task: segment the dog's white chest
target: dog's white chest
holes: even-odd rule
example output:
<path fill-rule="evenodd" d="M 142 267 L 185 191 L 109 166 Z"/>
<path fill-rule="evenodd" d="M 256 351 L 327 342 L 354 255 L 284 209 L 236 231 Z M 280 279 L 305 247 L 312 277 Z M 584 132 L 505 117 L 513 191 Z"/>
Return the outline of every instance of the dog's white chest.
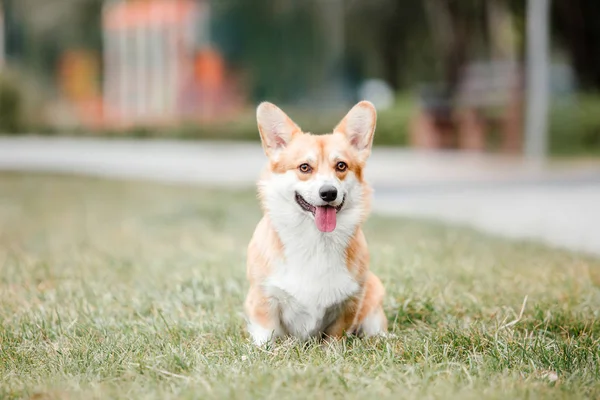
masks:
<path fill-rule="evenodd" d="M 320 334 L 337 319 L 340 314 L 343 304 L 359 291 L 359 285 L 352 277 L 345 264 L 345 257 L 337 252 L 316 252 L 306 257 L 287 257 L 285 262 L 278 264 L 274 273 L 265 283 L 267 291 L 272 299 L 276 301 L 279 310 L 281 323 L 287 332 L 297 337 L 304 339 Z"/>

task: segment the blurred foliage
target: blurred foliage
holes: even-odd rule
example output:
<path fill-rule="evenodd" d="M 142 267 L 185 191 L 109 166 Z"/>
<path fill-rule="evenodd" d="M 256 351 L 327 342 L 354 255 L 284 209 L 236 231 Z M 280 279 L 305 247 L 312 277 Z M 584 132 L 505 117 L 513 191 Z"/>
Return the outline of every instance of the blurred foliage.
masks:
<path fill-rule="evenodd" d="M 501 5 L 510 12 L 515 36 L 517 53 L 523 53 L 526 2 L 522 0 L 335 0 L 254 0 L 250 1 L 228 0 L 206 0 L 212 3 L 212 31 L 214 39 L 232 65 L 243 68 L 251 86 L 253 97 L 283 99 L 291 92 L 313 89 L 323 79 L 343 78 L 351 82 L 370 77 L 381 77 L 398 90 L 410 89 L 419 80 L 450 80 L 464 60 L 488 58 L 492 50 L 488 11 L 492 4 Z M 7 49 L 9 57 L 19 59 L 39 72 L 52 77 L 60 52 L 71 47 L 102 50 L 101 16 L 103 0 L 0 0 L 7 18 Z M 552 35 L 554 47 L 559 47 L 573 63 L 580 81 L 586 87 L 600 89 L 600 25 L 595 23 L 600 17 L 600 2 L 595 0 L 552 1 Z M 342 14 L 344 53 L 341 60 L 328 60 L 333 14 L 327 14 L 328 6 L 339 3 Z"/>
<path fill-rule="evenodd" d="M 0 74 L 0 132 L 5 133 L 18 133 L 25 130 L 26 126 L 25 122 L 24 95 L 22 87 L 15 78 L 14 75 L 5 71 Z"/>
<path fill-rule="evenodd" d="M 587 94 L 569 102 L 556 102 L 551 108 L 549 130 L 550 154 L 557 156 L 586 155 L 600 156 L 600 95 Z M 199 139 L 245 141 L 258 141 L 259 137 L 253 110 L 249 110 L 241 117 L 230 121 L 202 124 L 190 123 L 168 128 L 147 127 L 139 126 L 124 130 L 80 131 L 61 131 L 60 134 L 73 135 L 71 134 L 109 137 L 165 138 L 178 139 Z M 376 146 L 407 145 L 410 122 L 418 105 L 410 95 L 399 96 L 393 108 L 379 112 L 374 142 Z M 343 116 L 343 112 L 328 112 L 318 113 L 286 107 L 284 111 L 306 131 L 317 133 L 329 133 Z M 40 133 L 57 134 L 54 130 L 48 128 L 36 131 Z"/>
<path fill-rule="evenodd" d="M 38 128 L 35 133 L 53 135 L 57 134 L 66 135 L 89 136 L 97 136 L 109 138 L 121 138 L 126 137 L 141 138 L 196 139 L 234 141 L 260 141 L 256 121 L 255 111 L 251 109 L 230 120 L 199 124 L 194 122 L 183 123 L 176 126 L 165 127 L 149 126 L 134 126 L 123 129 L 115 129 L 95 130 L 75 129 L 58 131 L 50 127 Z M 376 145 L 406 145 L 408 136 L 408 123 L 416 108 L 416 103 L 413 96 L 404 95 L 399 97 L 394 107 L 389 109 L 378 112 L 377 131 L 374 141 Z M 348 110 L 326 110 L 320 113 L 292 106 L 284 108 L 286 113 L 305 131 L 317 134 L 330 133 Z"/>
<path fill-rule="evenodd" d="M 439 76 L 442 65 L 436 54 L 433 37 L 428 23 L 423 1 L 372 0 L 374 1 L 356 1 L 346 2 L 345 31 L 345 41 L 346 63 L 352 77 L 358 80 L 368 77 L 380 77 L 396 89 L 409 88 L 420 80 L 432 80 Z"/>
<path fill-rule="evenodd" d="M 5 67 L 0 72 L 0 134 L 9 134 L 30 133 L 38 130 L 42 127 L 47 125 L 44 110 L 44 101 L 47 97 L 43 87 L 34 77 L 21 70 Z"/>
<path fill-rule="evenodd" d="M 59 58 L 63 51 L 75 48 L 83 48 L 100 51 L 102 47 L 102 39 L 101 20 L 103 0 L 54 0 L 50 1 L 30 0 L 0 0 L 5 13 L 6 26 L 6 50 L 9 61 L 37 75 L 42 79 L 49 80 L 54 79 Z"/>
<path fill-rule="evenodd" d="M 558 155 L 600 155 L 600 94 L 582 94 L 575 101 L 563 103 L 561 102 L 555 102 L 550 115 L 550 153 Z"/>
<path fill-rule="evenodd" d="M 556 45 L 561 47 L 568 55 L 575 69 L 581 88 L 585 90 L 600 90 L 600 26 L 597 22 L 600 18 L 600 0 L 559 0 L 552 2 L 552 19 L 551 24 Z"/>
<path fill-rule="evenodd" d="M 327 93 L 331 82 L 337 79 L 353 89 L 366 78 L 383 78 L 399 93 L 413 90 L 424 82 L 435 83 L 452 81 L 462 64 L 471 60 L 488 60 L 493 58 L 493 39 L 489 24 L 489 7 L 494 4 L 509 12 L 514 30 L 514 53 L 522 61 L 524 52 L 526 2 L 522 0 L 342 0 L 338 2 L 326 0 L 209 0 L 212 7 L 211 35 L 231 67 L 243 77 L 251 102 L 266 99 L 280 103 L 294 104 L 297 108 L 284 107 L 302 126 L 315 132 L 328 132 L 335 124 L 341 114 L 323 109 L 315 102 L 311 111 L 300 109 L 297 99 L 316 93 Z M 39 130 L 41 125 L 30 116 L 30 98 L 41 99 L 43 90 L 26 88 L 34 76 L 45 91 L 50 92 L 60 54 L 66 49 L 81 48 L 102 51 L 101 17 L 103 0 L 0 0 L 6 16 L 8 62 L 29 78 L 0 77 L 0 130 L 8 132 Z M 553 98 L 550 126 L 550 146 L 553 154 L 586 153 L 600 154 L 600 96 L 591 93 L 600 89 L 600 16 L 600 1 L 595 0 L 552 1 L 552 39 L 554 54 L 567 59 L 574 66 L 582 96 L 572 103 L 558 103 Z M 125 131 L 77 132 L 110 136 L 202 138 L 242 140 L 258 140 L 253 112 L 248 111 L 239 120 L 200 125 L 189 123 L 177 128 L 137 127 Z M 414 100 L 402 95 L 393 109 L 380 112 L 376 140 L 377 145 L 407 144 L 410 117 L 415 106 Z M 334 39 L 332 26 L 340 22 L 344 25 L 342 38 Z M 336 19 L 331 4 L 341 5 L 342 16 Z M 335 44 L 344 46 L 341 54 L 331 54 Z M 43 128 L 43 132 L 52 133 L 52 128 Z"/>
<path fill-rule="evenodd" d="M 211 12 L 211 37 L 231 67 L 243 73 L 252 99 L 263 99 L 267 98 L 280 102 L 290 102 L 305 95 L 325 79 L 323 66 L 327 64 L 323 25 L 318 22 L 320 8 L 312 2 L 282 2 L 275 0 L 234 1 L 213 0 Z"/>

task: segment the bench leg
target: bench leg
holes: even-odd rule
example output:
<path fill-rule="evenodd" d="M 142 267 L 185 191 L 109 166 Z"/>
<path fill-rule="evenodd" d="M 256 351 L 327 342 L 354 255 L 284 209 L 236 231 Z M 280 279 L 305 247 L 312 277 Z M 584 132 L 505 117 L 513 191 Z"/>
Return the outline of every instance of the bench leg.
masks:
<path fill-rule="evenodd" d="M 485 135 L 485 123 L 475 110 L 469 109 L 459 112 L 457 117 L 459 129 L 459 148 L 466 150 L 479 151 L 484 151 L 486 146 Z"/>

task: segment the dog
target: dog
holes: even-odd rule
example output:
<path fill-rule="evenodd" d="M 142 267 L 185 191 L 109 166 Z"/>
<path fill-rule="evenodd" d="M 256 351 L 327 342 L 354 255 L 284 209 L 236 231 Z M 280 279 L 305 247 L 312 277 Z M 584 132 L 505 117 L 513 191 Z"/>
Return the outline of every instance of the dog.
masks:
<path fill-rule="evenodd" d="M 367 100 L 355 105 L 330 134 L 316 135 L 305 133 L 279 108 L 272 103 L 264 102 L 257 107 L 257 122 L 263 149 L 268 159 L 268 164 L 258 182 L 258 196 L 263 213 L 248 246 L 247 261 L 247 275 L 249 289 L 244 306 L 250 338 L 258 346 L 273 342 L 278 337 L 292 336 L 304 342 L 312 338 L 342 338 L 346 333 L 363 337 L 386 335 L 387 321 L 382 305 L 385 291 L 380 279 L 369 270 L 369 254 L 366 240 L 361 227 L 369 215 L 372 190 L 364 177 L 365 164 L 371 152 L 377 117 L 375 107 Z"/>

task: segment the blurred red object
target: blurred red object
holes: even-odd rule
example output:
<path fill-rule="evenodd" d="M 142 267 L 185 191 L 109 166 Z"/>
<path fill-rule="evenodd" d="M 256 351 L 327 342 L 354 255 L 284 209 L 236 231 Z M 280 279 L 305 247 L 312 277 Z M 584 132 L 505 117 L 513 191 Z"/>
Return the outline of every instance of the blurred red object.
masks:
<path fill-rule="evenodd" d="M 231 94 L 232 83 L 228 77 L 225 63 L 218 51 L 211 47 L 209 33 L 210 10 L 208 1 L 178 0 L 136 0 L 124 2 L 109 3 L 105 6 L 103 23 L 104 37 L 104 112 L 106 125 L 148 125 L 177 123 L 183 120 L 202 120 L 220 118 L 237 109 L 236 104 L 238 97 Z"/>

